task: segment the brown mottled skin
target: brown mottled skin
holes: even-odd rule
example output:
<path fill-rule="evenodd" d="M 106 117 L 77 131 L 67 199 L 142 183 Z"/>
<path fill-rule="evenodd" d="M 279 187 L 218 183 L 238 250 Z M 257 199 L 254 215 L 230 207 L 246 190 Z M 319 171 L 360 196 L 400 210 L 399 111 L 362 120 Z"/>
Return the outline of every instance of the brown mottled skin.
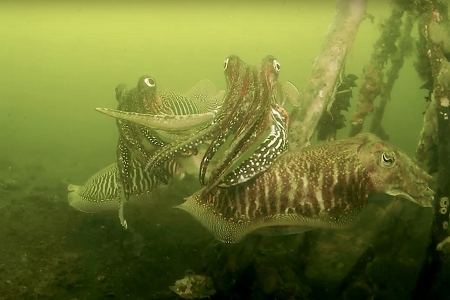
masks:
<path fill-rule="evenodd" d="M 300 150 L 285 153 L 267 170 L 251 180 L 236 186 L 225 188 L 216 187 L 206 194 L 199 191 L 177 207 L 190 213 L 206 227 L 213 232 L 218 239 L 224 242 L 238 242 L 250 232 L 269 226 L 294 226 L 311 228 L 328 227 L 346 227 L 355 223 L 359 211 L 366 205 L 369 194 L 375 191 L 384 192 L 391 195 L 403 197 L 425 207 L 431 206 L 433 193 L 428 186 L 430 176 L 418 167 L 407 155 L 382 141 L 372 134 L 360 134 L 355 137 L 318 146 L 307 147 Z"/>

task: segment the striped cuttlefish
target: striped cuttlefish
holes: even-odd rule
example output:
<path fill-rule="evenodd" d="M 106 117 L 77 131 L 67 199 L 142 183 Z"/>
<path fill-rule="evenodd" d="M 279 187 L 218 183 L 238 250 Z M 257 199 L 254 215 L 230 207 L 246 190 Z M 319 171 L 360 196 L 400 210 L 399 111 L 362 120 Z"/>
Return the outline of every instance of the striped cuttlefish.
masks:
<path fill-rule="evenodd" d="M 239 242 L 250 232 L 263 232 L 272 228 L 292 227 L 297 229 L 332 228 L 350 227 L 357 222 L 359 214 L 366 204 L 370 194 L 376 191 L 405 198 L 424 207 L 431 207 L 434 193 L 428 186 L 431 176 L 417 166 L 406 154 L 371 134 L 366 133 L 351 138 L 330 142 L 322 145 L 306 147 L 296 151 L 287 152 L 277 159 L 269 169 L 244 183 L 227 188 L 217 187 L 206 193 L 200 191 L 187 198 L 185 202 L 177 207 L 189 213 L 215 235 L 218 240 L 227 243 Z"/>
<path fill-rule="evenodd" d="M 158 89 L 154 78 L 148 75 L 140 76 L 136 87 L 130 90 L 126 89 L 125 85 L 121 84 L 116 87 L 116 98 L 119 102 L 117 110 L 104 109 L 98 108 L 99 111 L 112 116 L 119 111 L 131 115 L 138 113 L 145 114 L 147 123 L 155 119 L 160 129 L 164 130 L 163 125 L 170 124 L 170 131 L 178 131 L 172 135 L 161 130 L 155 130 L 141 124 L 118 118 L 116 120 L 119 136 L 117 147 L 117 162 L 125 198 L 129 197 L 132 186 L 130 175 L 134 172 L 130 169 L 135 165 L 131 161 L 136 160 L 138 164 L 145 163 L 154 152 L 179 135 L 186 134 L 186 130 L 198 127 L 210 122 L 214 114 L 212 112 L 220 105 L 222 95 L 216 91 L 215 85 L 207 80 L 203 80 L 196 84 L 185 96 L 172 92 Z M 165 164 L 168 175 L 161 178 L 165 183 L 173 176 L 172 169 Z"/>
<path fill-rule="evenodd" d="M 223 92 L 217 92 L 215 84 L 207 80 L 201 80 L 183 96 L 170 91 L 160 91 L 156 89 L 156 83 L 153 77 L 147 75 L 140 78 L 136 87 L 128 91 L 125 85 L 121 84 L 116 87 L 116 98 L 119 102 L 118 110 L 102 108 L 96 109 L 103 113 L 115 117 L 119 111 L 121 116 L 126 116 L 127 120 L 117 119 L 117 125 L 119 133 L 119 140 L 117 146 L 117 163 L 111 165 L 94 174 L 83 186 L 69 185 L 69 203 L 81 211 L 91 213 L 118 207 L 120 221 L 123 226 L 128 227 L 123 217 L 123 202 L 133 198 L 147 197 L 154 189 L 165 184 L 175 175 L 182 176 L 183 172 L 174 160 L 165 161 L 164 167 L 170 175 L 162 178 L 155 173 L 145 171 L 142 163 L 149 153 L 171 141 L 177 136 L 189 134 L 193 130 L 211 120 L 214 115 L 214 111 L 221 102 L 223 97 Z M 143 122 L 133 122 L 136 114 L 146 117 Z M 153 124 L 158 124 L 158 128 L 151 129 Z"/>

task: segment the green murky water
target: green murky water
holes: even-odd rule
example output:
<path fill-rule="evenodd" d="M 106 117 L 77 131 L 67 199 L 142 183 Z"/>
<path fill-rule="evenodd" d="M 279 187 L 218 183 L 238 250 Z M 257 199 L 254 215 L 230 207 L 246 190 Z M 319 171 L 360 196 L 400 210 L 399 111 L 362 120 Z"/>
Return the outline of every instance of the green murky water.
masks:
<path fill-rule="evenodd" d="M 212 80 L 221 88 L 225 87 L 222 68 L 223 58 L 235 53 L 249 63 L 256 63 L 270 53 L 281 62 L 280 80 L 293 82 L 300 89 L 305 83 L 334 13 L 334 1 L 282 1 L 22 1 L 3 1 L 0 5 L 0 156 L 0 218 L 3 225 L 0 268 L 0 299 L 178 299 L 168 288 L 189 269 L 199 272 L 207 270 L 203 263 L 214 256 L 213 238 L 187 215 L 169 208 L 196 186 L 193 182 L 175 185 L 175 190 L 160 192 L 159 197 L 168 201 L 162 204 L 138 204 L 127 211 L 131 232 L 123 232 L 114 213 L 90 216 L 73 210 L 66 204 L 66 181 L 81 184 L 91 175 L 115 160 L 117 130 L 113 120 L 94 111 L 94 107 L 115 107 L 114 88 L 119 82 L 134 86 L 140 76 L 146 74 L 154 76 L 160 87 L 184 93 L 198 81 L 205 78 Z M 242 286 L 242 298 L 235 294 L 233 299 L 274 299 L 276 287 L 283 284 L 287 292 L 278 294 L 278 299 L 318 299 L 328 283 L 343 277 L 365 249 L 368 227 L 340 237 L 328 232 L 318 233 L 324 243 L 309 260 L 305 272 L 307 280 L 303 280 L 286 267 L 284 271 L 274 269 L 273 262 L 285 266 L 305 263 L 298 254 L 305 247 L 302 236 L 277 237 L 264 241 L 256 257 L 245 255 L 253 243 L 229 251 L 240 254 L 242 261 L 232 255 L 221 258 L 224 264 L 245 264 L 256 259 L 256 263 L 238 278 L 225 278 L 218 288 L 224 290 L 231 281 L 238 280 Z M 376 217 L 384 211 L 375 209 L 371 216 L 379 221 L 379 234 L 387 240 L 376 251 L 398 253 L 379 258 L 385 261 L 372 264 L 371 274 L 382 277 L 381 266 L 390 266 L 392 277 L 378 279 L 387 290 L 401 284 L 391 279 L 407 276 L 401 291 L 383 294 L 389 299 L 399 299 L 411 291 L 418 268 L 414 261 L 425 253 L 428 215 L 415 207 L 396 205 L 392 218 L 382 222 Z M 417 144 L 421 127 L 425 93 L 413 67 L 413 59 L 408 59 L 396 84 L 384 118 L 384 126 L 394 144 L 411 154 Z M 387 1 L 368 1 L 368 12 L 375 16 L 375 25 L 368 20 L 362 23 L 347 62 L 347 72 L 360 75 L 373 50 L 372 46 L 378 36 L 378 23 L 389 16 L 390 6 Z M 411 242 L 423 246 L 415 253 L 411 253 Z M 392 239 L 405 237 L 409 237 L 392 246 Z M 407 262 L 395 258 L 410 253 Z M 231 299 L 231 294 L 222 294 L 216 299 Z M 246 287 L 246 277 L 252 278 Z"/>
<path fill-rule="evenodd" d="M 201 1 L 160 1 L 133 1 L 126 3 L 115 1 L 105 4 L 101 2 L 68 1 L 64 2 L 49 1 L 29 2 L 1 2 L 2 46 L 0 50 L 1 75 L 0 104 L 0 133 L 4 142 L 0 149 L 14 160 L 43 161 L 64 167 L 68 177 L 81 179 L 113 160 L 116 131 L 113 120 L 94 112 L 93 107 L 111 107 L 115 105 L 114 88 L 119 82 L 134 85 L 142 74 L 154 75 L 161 87 L 185 92 L 200 79 L 207 78 L 224 88 L 222 68 L 223 59 L 230 54 L 237 54 L 250 63 L 256 63 L 268 54 L 274 55 L 282 64 L 281 80 L 289 80 L 301 88 L 310 74 L 311 67 L 332 18 L 334 10 L 334 1 L 275 1 L 251 2 L 229 1 L 224 3 L 208 4 Z M 395 122 L 395 127 L 390 130 L 393 142 L 411 149 L 415 146 L 419 131 L 421 106 L 420 91 L 408 88 L 417 80 L 409 61 L 402 72 L 402 79 L 396 84 L 395 97 L 386 116 L 386 127 Z M 377 34 L 377 26 L 367 21 L 362 24 L 348 60 L 348 72 L 360 75 L 362 67 L 368 60 Z M 390 15 L 389 3 L 369 2 L 369 11 L 377 17 L 376 22 Z M 91 170 L 79 176 L 80 169 L 72 166 L 75 161 Z M 404 118 L 399 121 L 395 113 L 400 113 Z"/>

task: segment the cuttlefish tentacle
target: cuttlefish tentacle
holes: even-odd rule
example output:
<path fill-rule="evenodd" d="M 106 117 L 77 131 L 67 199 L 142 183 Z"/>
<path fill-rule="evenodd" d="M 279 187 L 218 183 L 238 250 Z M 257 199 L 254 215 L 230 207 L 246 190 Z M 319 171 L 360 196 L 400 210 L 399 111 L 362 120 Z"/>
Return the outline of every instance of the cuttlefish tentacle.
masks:
<path fill-rule="evenodd" d="M 247 75 L 248 70 L 246 64 L 236 56 L 232 56 L 226 59 L 225 68 L 225 72 L 228 79 L 228 88 L 224 100 L 215 117 L 210 124 L 186 139 L 176 141 L 156 152 L 146 165 L 150 171 L 158 168 L 163 161 L 171 157 L 177 156 L 182 153 L 191 152 L 200 145 L 207 141 L 212 140 L 211 144 L 220 147 L 221 143 L 216 137 L 221 133 L 227 135 L 231 131 L 236 131 L 240 123 L 239 117 L 242 118 L 242 115 L 237 115 L 236 112 L 239 108 L 239 103 L 248 108 L 248 101 L 245 101 L 244 97 L 252 98 L 250 94 L 247 90 L 249 87 L 249 80 Z M 239 83 L 241 87 L 231 89 L 230 87 L 234 79 L 240 79 Z M 210 156 L 211 146 L 205 153 L 205 158 Z"/>
<path fill-rule="evenodd" d="M 215 165 L 207 184 L 208 188 L 212 188 L 220 183 L 223 179 L 242 158 L 243 154 L 254 145 L 276 120 L 273 116 L 273 109 L 278 108 L 275 90 L 279 68 L 279 63 L 271 56 L 266 57 L 257 67 L 247 65 L 238 56 L 231 56 L 225 60 L 225 75 L 227 83 L 227 89 L 223 104 L 210 124 L 193 135 L 186 139 L 177 141 L 155 153 L 147 164 L 150 170 L 154 170 L 166 159 L 187 152 L 192 151 L 199 145 L 208 141 L 211 142 L 203 158 L 200 169 L 200 182 L 205 185 L 205 177 L 208 166 L 220 147 L 226 142 L 227 138 L 232 137 L 227 149 Z"/>
<path fill-rule="evenodd" d="M 249 102 L 250 107 L 245 110 L 243 121 L 239 127 L 237 132 L 230 145 L 225 152 L 224 156 L 212 171 L 207 186 L 204 190 L 205 194 L 211 189 L 220 184 L 224 179 L 235 167 L 235 166 L 247 151 L 254 146 L 266 131 L 270 128 L 272 124 L 280 124 L 274 116 L 274 112 L 278 107 L 276 93 L 276 89 L 278 86 L 277 78 L 280 67 L 279 63 L 272 57 L 268 55 L 259 66 L 253 68 L 253 84 L 254 92 L 250 94 L 254 98 Z M 256 153 L 236 168 L 235 172 L 242 173 L 247 170 L 240 170 L 241 166 L 245 168 L 254 163 L 259 163 L 255 160 L 260 148 L 265 146 L 263 142 L 256 151 Z M 265 170 L 267 167 L 260 166 L 263 168 L 250 168 L 254 172 L 247 172 L 247 180 L 252 177 Z M 278 151 L 274 151 L 271 160 L 266 163 L 267 166 L 271 164 L 274 159 L 284 151 L 288 147 L 282 147 Z M 282 144 L 287 144 L 286 132 L 283 126 L 277 128 L 285 133 L 277 136 L 284 137 L 284 141 L 281 141 Z M 236 185 L 243 180 L 236 181 Z"/>
<path fill-rule="evenodd" d="M 117 118 L 120 135 L 128 149 L 136 154 L 138 160 L 143 161 L 148 161 L 148 154 L 156 149 L 146 149 L 142 143 L 143 138 L 155 147 L 163 147 L 166 143 L 158 137 L 162 135 L 167 136 L 169 134 L 160 134 L 161 130 L 175 132 L 175 134 L 201 126 L 211 121 L 214 116 L 214 112 L 205 112 L 205 109 L 214 108 L 221 103 L 220 93 L 217 93 L 215 86 L 211 81 L 203 80 L 196 84 L 189 92 L 189 98 L 173 92 L 167 91 L 157 92 L 155 79 L 147 75 L 140 78 L 136 88 L 126 94 L 124 85 L 119 85 L 116 89 L 116 97 L 119 101 L 118 110 L 102 108 L 97 109 L 98 111 Z M 160 131 L 150 132 L 152 127 Z M 144 126 L 136 126 L 135 123 L 137 123 Z M 201 92 L 209 94 L 197 94 Z M 185 113 L 190 113 L 187 115 L 181 115 Z"/>
<path fill-rule="evenodd" d="M 152 129 L 170 131 L 180 131 L 192 129 L 192 128 L 207 125 L 214 117 L 216 112 L 212 111 L 206 113 L 185 115 L 150 114 L 123 111 L 119 110 L 104 108 L 96 108 L 95 110 L 109 116 L 119 119 L 130 121 Z"/>
<path fill-rule="evenodd" d="M 270 134 L 261 144 L 249 158 L 245 160 L 234 170 L 226 175 L 219 185 L 222 187 L 227 187 L 245 182 L 260 173 L 268 169 L 282 153 L 288 149 L 288 144 L 286 126 L 287 128 L 287 119 L 282 117 L 278 111 L 274 111 L 274 118 L 276 122 L 270 126 Z"/>
<path fill-rule="evenodd" d="M 272 109 L 273 124 L 270 127 L 270 131 L 267 138 L 261 142 L 259 146 L 249 158 L 245 160 L 234 170 L 226 175 L 219 185 L 222 187 L 230 186 L 242 183 L 252 178 L 265 170 L 271 166 L 278 156 L 288 149 L 288 140 L 287 136 L 289 120 L 289 116 L 286 110 L 281 106 L 284 105 L 287 98 L 290 102 L 291 95 L 282 94 L 280 98 L 276 100 L 282 105 L 280 106 L 276 106 Z M 292 84 L 288 82 L 289 85 L 295 88 Z"/>
<path fill-rule="evenodd" d="M 187 198 L 185 202 L 177 207 L 188 212 L 215 235 L 218 240 L 228 243 L 240 242 L 249 232 L 269 230 L 275 226 L 279 228 L 294 227 L 299 231 L 303 229 L 348 227 L 355 224 L 362 209 L 366 206 L 369 195 L 376 191 L 402 197 L 425 207 L 432 207 L 433 193 L 428 186 L 431 177 L 403 153 L 371 134 L 361 134 L 352 138 L 328 143 L 323 145 L 307 147 L 282 154 L 266 171 L 246 182 L 226 188 L 215 187 L 207 193 L 200 191 Z"/>
<path fill-rule="evenodd" d="M 222 112 L 222 119 L 218 120 L 220 131 L 216 131 L 215 135 L 202 160 L 199 173 L 200 182 L 205 185 L 205 179 L 206 171 L 210 162 L 218 150 L 223 145 L 230 134 L 234 134 L 233 139 L 222 157 L 216 165 L 219 167 L 227 165 L 233 160 L 233 156 L 239 155 L 238 149 L 242 146 L 242 142 L 249 138 L 248 134 L 259 116 L 255 109 L 258 99 L 256 94 L 259 86 L 257 75 L 253 67 L 246 64 L 236 56 L 231 56 L 225 60 L 225 74 L 228 88 L 224 102 L 227 105 Z M 220 177 L 219 169 L 213 169 L 217 172 L 211 173 L 208 183 L 212 180 L 216 181 L 216 177 Z"/>

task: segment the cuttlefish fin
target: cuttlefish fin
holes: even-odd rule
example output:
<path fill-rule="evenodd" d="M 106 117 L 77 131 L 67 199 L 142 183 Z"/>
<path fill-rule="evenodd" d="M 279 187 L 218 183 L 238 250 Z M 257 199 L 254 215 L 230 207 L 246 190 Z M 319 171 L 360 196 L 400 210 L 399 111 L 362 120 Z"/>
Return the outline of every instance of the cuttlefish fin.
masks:
<path fill-rule="evenodd" d="M 198 81 L 192 88 L 191 88 L 186 92 L 185 96 L 189 98 L 201 101 L 204 101 L 217 94 L 217 89 L 215 85 L 212 81 L 205 79 Z"/>
<path fill-rule="evenodd" d="M 218 91 L 215 85 L 211 80 L 203 79 L 196 83 L 190 90 L 186 92 L 185 96 L 195 102 L 200 112 L 208 112 L 218 108 L 222 104 L 224 96 L 224 91 Z"/>
<path fill-rule="evenodd" d="M 113 109 L 103 108 L 96 108 L 97 111 L 112 117 L 129 121 L 154 129 L 158 130 L 174 131 L 187 130 L 205 125 L 211 121 L 215 115 L 215 111 L 211 112 L 199 114 L 183 115 L 159 115 L 147 114 L 132 112 L 127 112 Z"/>
<path fill-rule="evenodd" d="M 295 107 L 299 107 L 299 96 L 300 94 L 298 90 L 293 83 L 289 82 L 284 82 L 286 83 L 280 83 L 281 89 L 281 98 L 279 102 L 281 106 L 285 105 L 287 101 L 293 105 Z"/>
<path fill-rule="evenodd" d="M 214 213 L 213 209 L 203 204 L 201 198 L 201 190 L 195 194 L 185 199 L 185 202 L 173 207 L 186 211 L 191 215 L 213 234 L 217 240 L 226 243 L 236 243 L 240 241 L 250 232 L 249 227 L 250 227 L 248 222 L 237 223 L 226 219 L 217 214 Z"/>

